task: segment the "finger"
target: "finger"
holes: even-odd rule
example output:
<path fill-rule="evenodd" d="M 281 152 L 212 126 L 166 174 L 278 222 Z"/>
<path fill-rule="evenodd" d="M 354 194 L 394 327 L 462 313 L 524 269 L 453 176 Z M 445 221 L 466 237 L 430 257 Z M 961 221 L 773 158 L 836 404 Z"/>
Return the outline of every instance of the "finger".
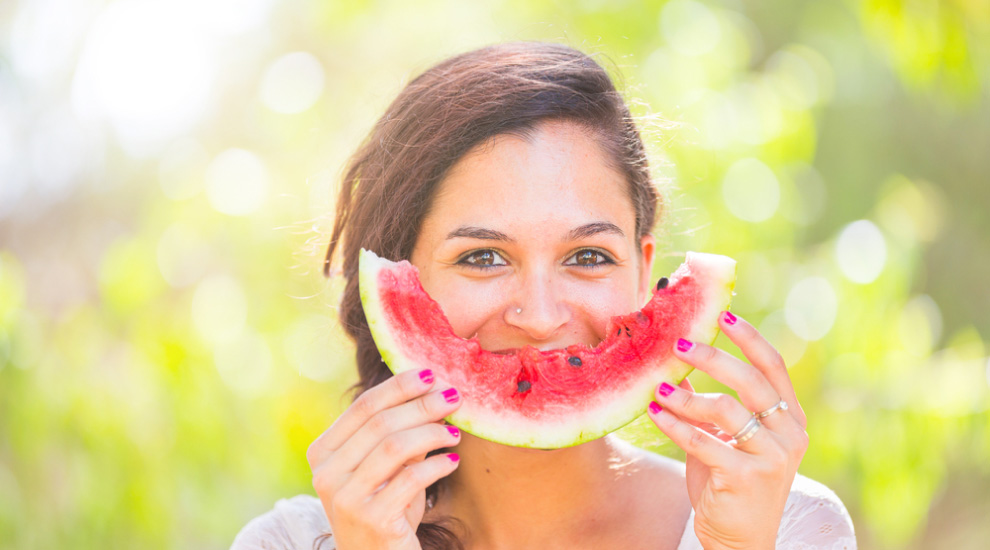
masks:
<path fill-rule="evenodd" d="M 655 402 L 651 402 L 649 409 L 649 416 L 656 426 L 688 455 L 694 457 L 707 466 L 712 467 L 724 465 L 738 459 L 739 454 L 730 445 L 707 432 L 691 425 L 677 417 L 674 413 L 665 409 Z"/>
<path fill-rule="evenodd" d="M 310 446 L 307 452 L 307 459 L 311 468 L 315 468 L 323 462 L 371 418 L 380 411 L 408 401 L 427 392 L 434 385 L 434 376 L 430 368 L 419 371 L 409 371 L 398 374 L 361 394 L 330 427 L 321 434 Z"/>
<path fill-rule="evenodd" d="M 381 411 L 370 419 L 346 442 L 334 453 L 330 476 L 339 480 L 340 485 L 346 481 L 348 473 L 357 471 L 376 448 L 394 434 L 420 426 L 428 425 L 441 431 L 447 431 L 437 421 L 454 412 L 461 404 L 459 395 L 454 387 L 443 391 L 432 392 L 415 400 Z M 424 448 L 423 452 L 431 451 L 434 447 Z"/>
<path fill-rule="evenodd" d="M 432 456 L 419 463 L 407 467 L 393 477 L 386 487 L 372 499 L 372 513 L 380 517 L 388 517 L 395 509 L 404 509 L 421 492 L 438 480 L 450 474 L 457 468 L 460 459 L 458 453 L 445 453 Z"/>
<path fill-rule="evenodd" d="M 723 437 L 723 433 L 718 426 L 710 422 L 701 422 L 688 419 L 681 419 L 686 421 L 694 426 L 704 430 L 711 434 L 724 440 L 732 439 L 729 437 Z M 688 378 L 684 378 L 677 386 L 678 387 L 691 392 L 696 392 Z"/>
<path fill-rule="evenodd" d="M 751 363 L 763 373 L 782 400 L 786 401 L 790 407 L 789 411 L 804 429 L 807 424 L 806 416 L 797 399 L 796 394 L 785 363 L 780 354 L 754 327 L 745 320 L 727 311 L 719 316 L 719 324 L 721 329 Z M 753 410 L 758 412 L 767 409 L 776 403 L 763 403 L 761 408 Z"/>
<path fill-rule="evenodd" d="M 728 394 L 718 393 L 700 394 L 688 391 L 663 383 L 655 390 L 655 398 L 660 405 L 677 415 L 683 421 L 714 424 L 727 433 L 737 433 L 753 417 L 739 402 Z"/>
<path fill-rule="evenodd" d="M 762 372 L 754 366 L 744 362 L 715 347 L 680 339 L 675 347 L 675 353 L 683 360 L 698 369 L 709 374 L 714 379 L 735 390 L 747 411 L 763 411 L 780 400 L 780 396 Z"/>
<path fill-rule="evenodd" d="M 452 447 L 460 441 L 460 430 L 453 426 L 443 426 L 431 423 L 393 433 L 383 439 L 358 467 L 347 482 L 357 494 L 370 494 L 384 483 L 389 482 L 402 471 L 413 465 L 413 459 L 439 448 Z"/>

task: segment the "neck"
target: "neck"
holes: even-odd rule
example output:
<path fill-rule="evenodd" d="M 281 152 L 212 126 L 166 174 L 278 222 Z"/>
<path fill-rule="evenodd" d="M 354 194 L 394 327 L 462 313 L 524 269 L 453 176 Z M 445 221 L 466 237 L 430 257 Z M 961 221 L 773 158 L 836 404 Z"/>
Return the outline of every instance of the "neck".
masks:
<path fill-rule="evenodd" d="M 457 518 L 467 530 L 466 537 L 471 548 L 577 547 L 562 543 L 577 541 L 587 544 L 592 533 L 600 533 L 604 524 L 613 518 L 602 517 L 603 507 L 595 504 L 602 499 L 610 499 L 629 486 L 618 482 L 635 470 L 630 455 L 608 437 L 574 447 L 547 451 L 509 447 L 464 434 L 456 450 L 462 457 L 460 467 L 447 479 L 447 489 L 441 499 L 441 512 Z"/>

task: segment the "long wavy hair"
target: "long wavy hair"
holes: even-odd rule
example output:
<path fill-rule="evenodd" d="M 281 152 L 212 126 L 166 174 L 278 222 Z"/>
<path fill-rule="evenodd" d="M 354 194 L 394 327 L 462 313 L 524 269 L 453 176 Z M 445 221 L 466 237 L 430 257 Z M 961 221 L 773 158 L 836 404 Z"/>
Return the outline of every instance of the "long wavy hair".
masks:
<path fill-rule="evenodd" d="M 335 252 L 339 253 L 346 283 L 339 310 L 341 324 L 355 342 L 359 380 L 354 388 L 357 396 L 392 376 L 376 348 L 361 306 L 358 284 L 358 252 L 363 247 L 393 261 L 409 258 L 436 189 L 450 168 L 473 147 L 499 134 L 529 135 L 542 121 L 561 120 L 578 124 L 592 136 L 628 183 L 628 195 L 634 208 L 637 237 L 644 237 L 654 229 L 660 198 L 650 175 L 644 144 L 629 109 L 606 71 L 590 56 L 565 45 L 535 42 L 516 42 L 493 45 L 458 55 L 427 69 L 402 90 L 349 161 L 339 193 L 335 221 L 324 264 L 324 275 L 329 277 Z M 417 534 L 424 549 L 433 550 L 463 548 L 455 533 L 444 522 L 420 524 Z M 442 493 L 442 479 L 427 489 L 427 507 L 431 507 Z"/>

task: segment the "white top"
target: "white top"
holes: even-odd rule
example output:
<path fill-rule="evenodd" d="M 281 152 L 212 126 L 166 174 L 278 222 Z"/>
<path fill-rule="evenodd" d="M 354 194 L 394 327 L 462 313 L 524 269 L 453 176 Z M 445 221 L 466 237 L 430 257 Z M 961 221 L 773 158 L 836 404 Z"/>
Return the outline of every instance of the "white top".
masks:
<path fill-rule="evenodd" d="M 777 538 L 777 550 L 855 550 L 857 546 L 852 521 L 845 507 L 835 493 L 823 485 L 799 474 L 795 480 L 784 511 Z M 270 511 L 253 519 L 239 532 L 230 550 L 312 550 L 314 541 L 321 533 L 331 532 L 320 500 L 311 495 L 299 495 L 288 499 L 280 499 Z M 694 512 L 692 510 L 677 550 L 703 550 L 693 530 Z M 320 547 L 325 550 L 335 548 L 331 537 Z"/>

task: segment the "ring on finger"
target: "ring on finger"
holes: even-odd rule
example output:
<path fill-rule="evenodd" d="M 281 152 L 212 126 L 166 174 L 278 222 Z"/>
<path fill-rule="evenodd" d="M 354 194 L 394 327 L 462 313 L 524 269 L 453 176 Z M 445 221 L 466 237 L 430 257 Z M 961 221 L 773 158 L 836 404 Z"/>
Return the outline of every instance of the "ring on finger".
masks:
<path fill-rule="evenodd" d="M 767 417 L 778 411 L 787 411 L 789 407 L 786 401 L 781 400 L 771 407 L 761 412 L 754 414 L 757 419 L 762 419 Z"/>
<path fill-rule="evenodd" d="M 756 416 L 751 416 L 748 422 L 736 434 L 732 436 L 736 443 L 740 444 L 745 442 L 752 438 L 755 434 L 762 426 L 762 425 Z"/>

